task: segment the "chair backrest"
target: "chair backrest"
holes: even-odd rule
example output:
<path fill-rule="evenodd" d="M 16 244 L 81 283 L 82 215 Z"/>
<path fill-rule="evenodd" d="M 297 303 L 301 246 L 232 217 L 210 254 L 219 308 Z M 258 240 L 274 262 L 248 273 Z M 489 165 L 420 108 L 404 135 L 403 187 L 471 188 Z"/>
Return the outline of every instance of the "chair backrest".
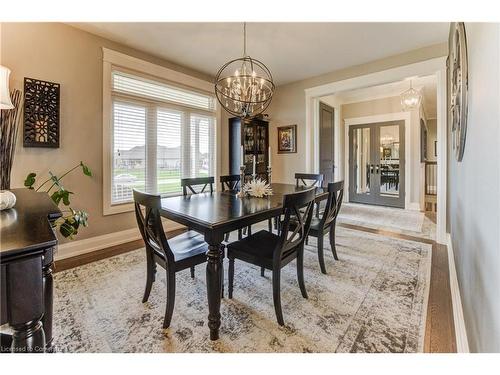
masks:
<path fill-rule="evenodd" d="M 222 188 L 222 191 L 232 190 L 237 191 L 241 190 L 240 189 L 240 179 L 241 179 L 240 175 L 223 175 L 225 176 L 220 176 L 220 180 Z"/>
<path fill-rule="evenodd" d="M 328 183 L 328 196 L 322 218 L 320 219 L 323 227 L 327 227 L 334 221 L 335 221 L 340 210 L 341 205 L 343 197 L 344 181 L 337 181 L 339 182 Z"/>
<path fill-rule="evenodd" d="M 313 188 L 299 192 L 285 195 L 283 199 L 284 217 L 278 247 L 274 253 L 274 262 L 278 262 L 291 251 L 299 246 L 302 246 L 308 234 L 312 218 L 315 195 L 315 189 Z M 290 224 L 292 218 L 294 222 L 293 231 L 288 231 L 291 229 Z"/>
<path fill-rule="evenodd" d="M 181 186 L 183 190 L 183 195 L 185 196 L 189 194 L 196 194 L 203 193 L 208 186 L 211 194 L 213 191 L 214 177 L 199 177 L 197 178 L 185 178 L 181 179 Z M 203 186 L 199 190 L 195 190 L 201 186 Z"/>
<path fill-rule="evenodd" d="M 316 187 L 321 187 L 324 179 L 324 175 L 322 174 L 315 174 L 299 173 L 295 173 L 296 185 L 297 187 L 302 186 L 311 187 L 315 186 Z"/>
<path fill-rule="evenodd" d="M 153 251 L 153 248 L 157 248 L 158 250 L 162 251 L 167 263 L 173 264 L 174 260 L 174 256 L 168 243 L 163 226 L 159 210 L 161 207 L 161 196 L 150 194 L 138 191 L 134 189 L 133 191 L 135 211 L 136 218 L 139 229 L 148 251 Z"/>

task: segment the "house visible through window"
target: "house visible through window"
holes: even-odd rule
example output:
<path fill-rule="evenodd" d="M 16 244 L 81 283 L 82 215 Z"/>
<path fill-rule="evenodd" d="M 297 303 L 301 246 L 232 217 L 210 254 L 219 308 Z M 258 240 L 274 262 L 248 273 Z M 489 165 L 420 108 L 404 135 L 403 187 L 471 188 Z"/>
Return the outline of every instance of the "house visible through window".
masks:
<path fill-rule="evenodd" d="M 132 202 L 132 188 L 163 195 L 176 195 L 181 193 L 180 179 L 186 177 L 214 176 L 215 162 L 215 100 L 213 95 L 190 90 L 117 70 L 112 70 L 112 141 L 113 145 L 111 183 L 111 204 Z"/>

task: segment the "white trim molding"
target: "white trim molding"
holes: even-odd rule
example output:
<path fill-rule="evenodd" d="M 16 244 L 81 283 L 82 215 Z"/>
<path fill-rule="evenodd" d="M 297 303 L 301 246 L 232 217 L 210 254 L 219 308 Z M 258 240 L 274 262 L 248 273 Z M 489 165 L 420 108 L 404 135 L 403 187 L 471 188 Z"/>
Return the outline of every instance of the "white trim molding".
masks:
<path fill-rule="evenodd" d="M 70 242 L 59 245 L 55 257 L 56 261 L 73 257 L 85 254 L 130 242 L 141 239 L 141 235 L 137 227 L 130 229 L 89 238 Z M 184 227 L 182 225 L 169 221 L 169 230 L 176 230 Z"/>
<path fill-rule="evenodd" d="M 317 173 L 319 169 L 319 126 L 318 105 L 320 97 L 334 95 L 339 92 L 396 82 L 412 76 L 437 75 L 437 130 L 438 154 L 437 161 L 438 165 L 437 212 L 436 242 L 446 245 L 446 195 L 447 131 L 446 114 L 447 110 L 446 63 L 447 57 L 443 56 L 415 63 L 355 77 L 305 89 L 306 119 L 306 143 L 305 148 L 306 170 Z M 334 160 L 337 165 L 346 163 L 339 160 Z"/>
<path fill-rule="evenodd" d="M 394 121 L 404 121 L 405 133 L 405 209 L 414 209 L 414 205 L 411 204 L 410 200 L 412 189 L 410 168 L 411 158 L 411 112 L 398 112 L 385 114 L 345 119 L 344 150 L 344 186 L 345 184 L 344 195 L 345 201 L 348 202 L 349 198 L 349 127 L 353 125 L 367 124 L 380 123 Z M 340 139 L 335 141 L 335 148 L 340 150 Z M 418 211 L 420 209 L 419 205 L 417 209 Z"/>
<path fill-rule="evenodd" d="M 111 202 L 111 182 L 112 160 L 111 144 L 112 136 L 112 116 L 111 112 L 112 104 L 112 79 L 111 74 L 114 66 L 135 71 L 190 88 L 212 94 L 214 93 L 214 86 L 211 82 L 198 78 L 158 65 L 109 49 L 102 47 L 103 55 L 103 89 L 102 93 L 103 97 L 102 101 L 103 105 L 102 113 L 103 123 L 103 181 L 103 215 L 110 215 L 120 213 L 134 211 L 133 203 L 117 204 L 113 205 Z M 221 108 L 217 104 L 215 116 L 216 117 L 215 138 L 215 169 L 214 173 L 217 182 L 220 174 L 221 166 L 221 146 L 219 141 L 221 132 Z"/>
<path fill-rule="evenodd" d="M 447 233 L 447 245 L 449 269 L 451 295 L 452 299 L 453 316 L 455 331 L 457 351 L 459 353 L 469 353 L 469 348 L 462 305 L 460 292 L 456 270 L 452 242 L 450 233 Z"/>

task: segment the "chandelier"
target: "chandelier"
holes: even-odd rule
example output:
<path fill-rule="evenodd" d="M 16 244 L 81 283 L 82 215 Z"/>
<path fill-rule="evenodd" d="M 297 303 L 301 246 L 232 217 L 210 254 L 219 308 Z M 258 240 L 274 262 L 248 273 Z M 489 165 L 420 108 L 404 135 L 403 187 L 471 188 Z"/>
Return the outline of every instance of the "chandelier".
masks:
<path fill-rule="evenodd" d="M 410 110 L 417 109 L 420 105 L 422 98 L 422 96 L 420 92 L 412 87 L 412 82 L 410 79 L 410 86 L 409 90 L 406 91 L 401 94 L 401 104 L 403 108 L 404 111 L 408 111 Z"/>
<path fill-rule="evenodd" d="M 275 88 L 270 70 L 260 61 L 252 58 L 246 54 L 246 23 L 244 23 L 243 30 L 243 57 L 229 61 L 220 68 L 215 79 L 215 91 L 218 101 L 226 111 L 240 118 L 252 118 L 262 113 L 270 105 Z"/>

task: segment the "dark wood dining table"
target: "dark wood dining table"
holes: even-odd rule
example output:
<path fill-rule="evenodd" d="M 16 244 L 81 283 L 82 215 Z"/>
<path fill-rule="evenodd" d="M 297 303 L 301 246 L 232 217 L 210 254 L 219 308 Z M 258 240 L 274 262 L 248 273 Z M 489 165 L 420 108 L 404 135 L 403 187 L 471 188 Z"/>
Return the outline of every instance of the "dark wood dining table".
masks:
<path fill-rule="evenodd" d="M 261 198 L 251 197 L 238 197 L 234 191 L 206 193 L 163 198 L 160 214 L 164 217 L 188 227 L 204 235 L 205 240 L 208 244 L 206 278 L 209 316 L 208 314 L 208 326 L 210 330 L 210 340 L 217 340 L 219 336 L 219 328 L 221 324 L 220 306 L 221 302 L 221 278 L 223 255 L 223 244 L 224 234 L 280 215 L 283 208 L 282 204 L 284 195 L 301 191 L 311 188 L 289 184 L 271 183 L 273 195 Z M 316 187 L 316 201 L 320 201 L 326 198 L 328 194 L 326 189 Z"/>

